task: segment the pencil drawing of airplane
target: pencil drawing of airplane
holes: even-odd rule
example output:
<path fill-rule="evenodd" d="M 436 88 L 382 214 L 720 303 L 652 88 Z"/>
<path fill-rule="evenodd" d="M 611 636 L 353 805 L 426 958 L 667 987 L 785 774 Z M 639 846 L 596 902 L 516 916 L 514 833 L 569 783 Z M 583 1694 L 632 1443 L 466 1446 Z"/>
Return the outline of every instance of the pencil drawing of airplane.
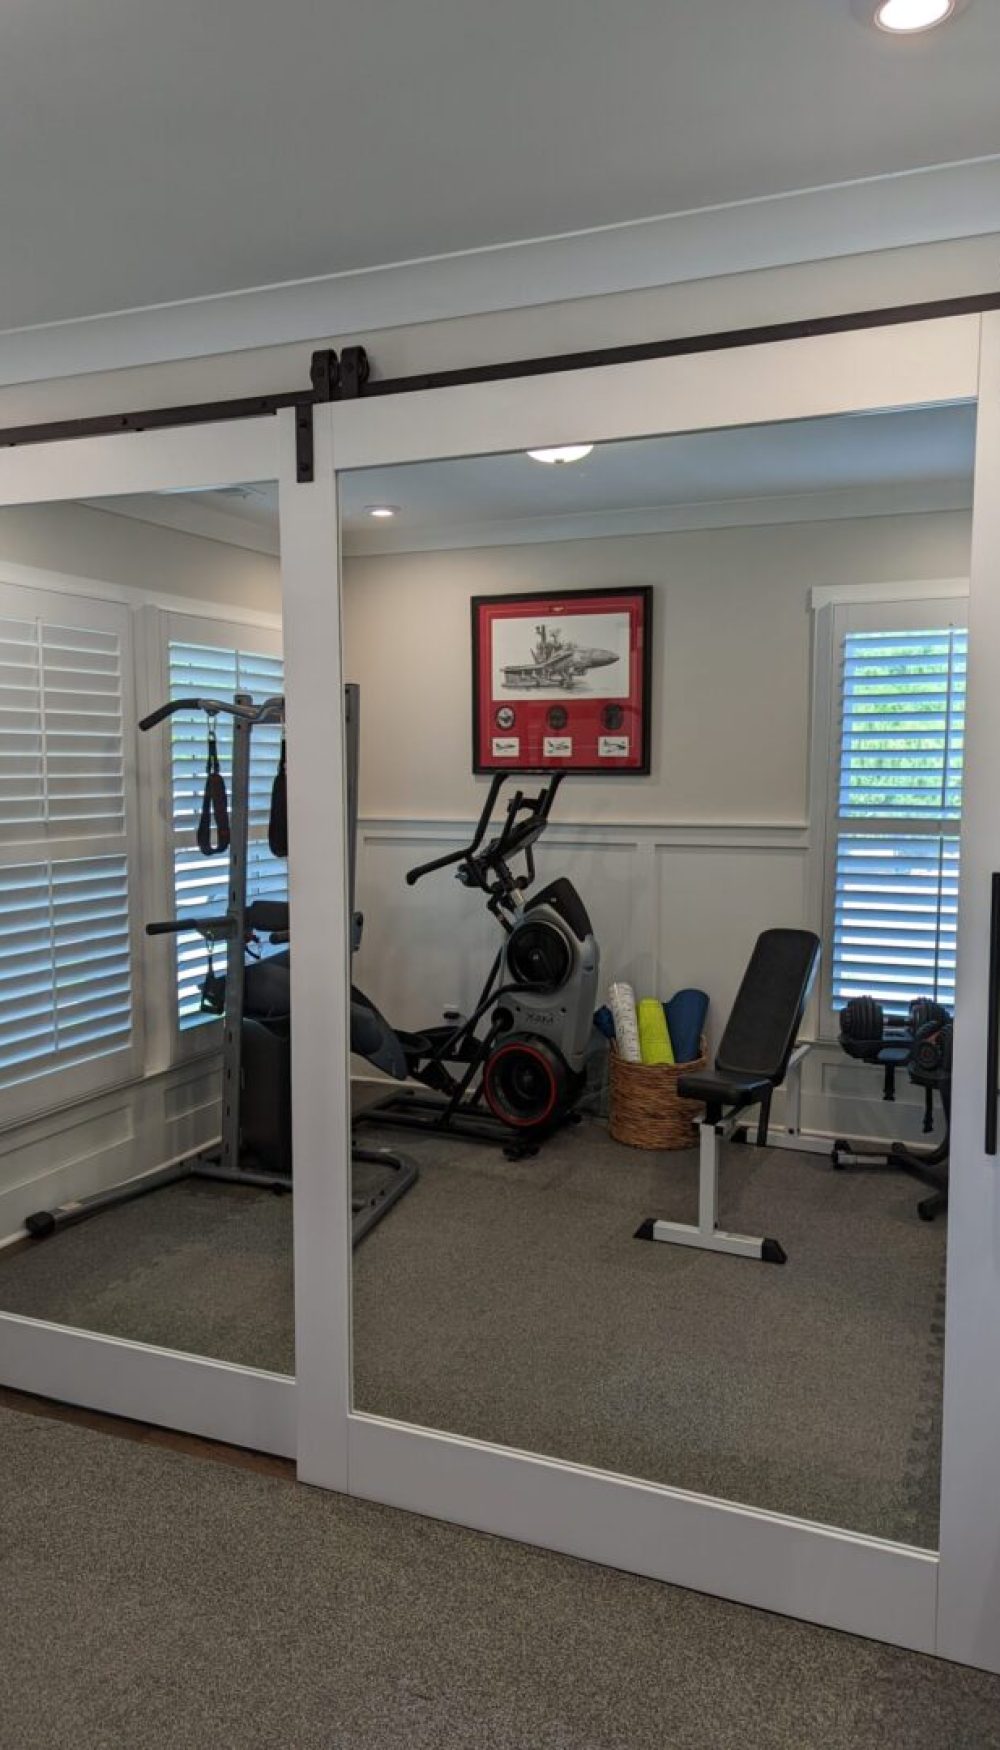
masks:
<path fill-rule="evenodd" d="M 572 690 L 583 676 L 592 669 L 607 666 L 621 660 L 617 654 L 602 649 L 581 647 L 570 641 L 564 641 L 560 628 L 548 628 L 544 623 L 535 627 L 537 642 L 531 652 L 531 660 L 527 663 L 502 665 L 503 685 L 508 688 L 552 686 Z"/>

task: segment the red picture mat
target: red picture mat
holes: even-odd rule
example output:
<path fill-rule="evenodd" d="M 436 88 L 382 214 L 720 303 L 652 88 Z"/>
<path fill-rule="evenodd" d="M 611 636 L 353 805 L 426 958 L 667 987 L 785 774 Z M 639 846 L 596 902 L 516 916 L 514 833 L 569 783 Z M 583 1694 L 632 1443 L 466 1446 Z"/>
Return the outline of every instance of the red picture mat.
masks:
<path fill-rule="evenodd" d="M 473 677 L 473 770 L 479 773 L 503 770 L 538 772 L 560 769 L 577 773 L 640 775 L 650 771 L 651 588 L 634 588 L 476 597 L 472 601 Z"/>

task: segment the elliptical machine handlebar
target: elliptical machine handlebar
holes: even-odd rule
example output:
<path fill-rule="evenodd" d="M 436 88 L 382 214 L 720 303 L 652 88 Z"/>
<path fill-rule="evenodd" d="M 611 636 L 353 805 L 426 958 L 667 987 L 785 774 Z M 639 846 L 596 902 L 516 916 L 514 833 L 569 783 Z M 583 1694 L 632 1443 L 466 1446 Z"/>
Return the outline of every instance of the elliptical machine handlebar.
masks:
<path fill-rule="evenodd" d="M 527 800 L 519 789 L 508 805 L 506 817 L 497 837 L 479 860 L 491 866 L 500 864 L 522 851 L 529 851 L 545 827 L 556 795 L 565 773 L 559 770 L 550 774 L 547 785 L 533 798 Z M 490 824 L 499 794 L 510 773 L 502 771 L 494 775 L 471 841 L 463 849 L 437 857 L 406 872 L 406 885 L 414 885 L 427 874 L 463 862 L 473 863 Z"/>

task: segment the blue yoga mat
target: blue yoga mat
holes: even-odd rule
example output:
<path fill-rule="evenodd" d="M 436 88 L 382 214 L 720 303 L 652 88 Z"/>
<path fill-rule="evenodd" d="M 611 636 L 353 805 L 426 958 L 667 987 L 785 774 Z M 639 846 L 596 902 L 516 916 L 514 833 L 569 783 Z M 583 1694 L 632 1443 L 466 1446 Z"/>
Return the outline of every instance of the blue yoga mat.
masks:
<path fill-rule="evenodd" d="M 664 1007 L 676 1063 L 681 1064 L 691 1062 L 700 1055 L 700 1045 L 709 1006 L 709 998 L 705 992 L 691 988 L 678 991 Z"/>

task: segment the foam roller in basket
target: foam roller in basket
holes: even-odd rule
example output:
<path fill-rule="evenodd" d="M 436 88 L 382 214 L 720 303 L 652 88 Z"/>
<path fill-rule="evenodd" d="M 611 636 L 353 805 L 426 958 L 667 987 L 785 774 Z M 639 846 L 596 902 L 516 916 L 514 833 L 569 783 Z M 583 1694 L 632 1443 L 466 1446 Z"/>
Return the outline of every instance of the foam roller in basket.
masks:
<path fill-rule="evenodd" d="M 674 1064 L 675 1058 L 663 1004 L 658 999 L 644 998 L 638 1002 L 637 1017 L 642 1061 L 644 1065 Z"/>
<path fill-rule="evenodd" d="M 626 1062 L 639 1063 L 642 1059 L 634 993 L 632 987 L 626 983 L 615 983 L 610 988 L 608 1001 L 614 1017 L 616 1045 L 620 1057 Z"/>

